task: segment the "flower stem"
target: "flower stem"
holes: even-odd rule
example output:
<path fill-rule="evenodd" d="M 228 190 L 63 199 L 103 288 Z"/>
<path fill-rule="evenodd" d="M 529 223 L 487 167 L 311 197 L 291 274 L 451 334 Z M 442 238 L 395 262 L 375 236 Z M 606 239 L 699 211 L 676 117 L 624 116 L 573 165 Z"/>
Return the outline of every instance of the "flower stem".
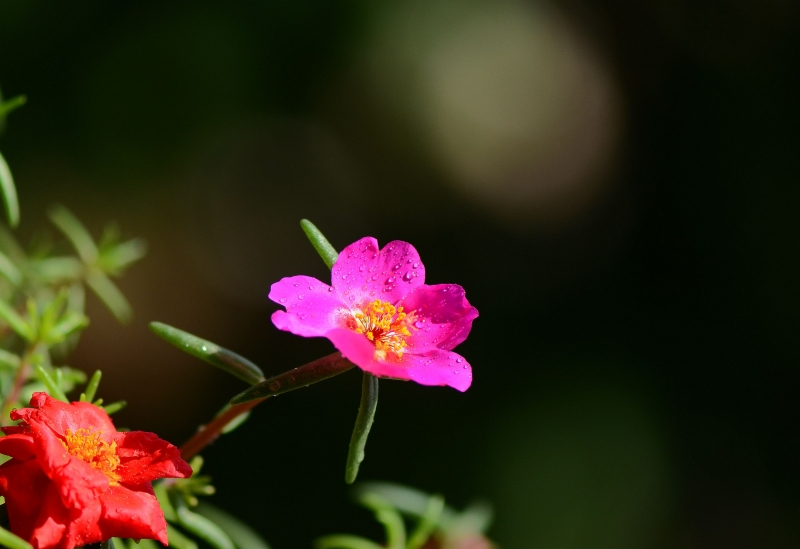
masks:
<path fill-rule="evenodd" d="M 241 397 L 245 402 L 234 402 L 232 406 L 217 416 L 181 447 L 181 457 L 187 461 L 194 456 L 219 436 L 223 429 L 238 417 L 270 397 L 304 387 L 342 373 L 354 367 L 353 364 L 336 352 L 252 386 L 249 390 L 234 397 L 234 401 Z"/>
<path fill-rule="evenodd" d="M 34 353 L 36 345 L 29 345 L 26 349 L 21 359 L 20 364 L 12 384 L 12 386 L 0 410 L 0 425 L 11 425 L 10 414 L 23 386 L 30 376 L 31 358 Z"/>

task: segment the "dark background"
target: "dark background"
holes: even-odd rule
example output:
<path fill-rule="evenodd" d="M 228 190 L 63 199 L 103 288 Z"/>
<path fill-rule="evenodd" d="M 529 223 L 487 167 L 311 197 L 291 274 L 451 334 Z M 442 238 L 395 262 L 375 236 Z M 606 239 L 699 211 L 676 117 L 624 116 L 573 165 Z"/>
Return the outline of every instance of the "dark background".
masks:
<path fill-rule="evenodd" d="M 150 320 L 166 322 L 238 351 L 272 375 L 331 352 L 330 343 L 278 332 L 270 323 L 269 285 L 283 276 L 305 273 L 327 280 L 327 271 L 299 230 L 299 218 L 310 217 L 339 249 L 365 235 L 413 242 L 426 265 L 429 283 L 460 283 L 481 314 L 468 341 L 458 349 L 474 366 L 474 385 L 467 393 L 390 381 L 381 383 L 380 405 L 360 476 L 395 481 L 443 493 L 458 507 L 479 496 L 494 502 L 497 516 L 491 535 L 505 548 L 780 548 L 800 545 L 800 406 L 799 191 L 800 157 L 800 4 L 794 1 L 683 0 L 572 2 L 293 0 L 218 2 L 0 2 L 0 84 L 6 97 L 26 93 L 30 103 L 11 117 L 0 146 L 15 175 L 22 205 L 22 241 L 46 224 L 46 206 L 61 201 L 99 234 L 106 220 L 118 220 L 126 235 L 146 237 L 151 251 L 120 283 L 137 313 L 130 326 L 120 327 L 96 300 L 90 303 L 91 324 L 69 364 L 105 373 L 101 397 L 131 401 L 116 421 L 181 443 L 243 385 L 159 341 L 146 327 Z M 342 531 L 378 536 L 380 531 L 366 512 L 349 503 L 343 467 L 360 391 L 359 374 L 354 372 L 261 405 L 245 425 L 203 453 L 219 490 L 213 501 L 249 521 L 277 548 L 308 547 L 317 535 Z"/>

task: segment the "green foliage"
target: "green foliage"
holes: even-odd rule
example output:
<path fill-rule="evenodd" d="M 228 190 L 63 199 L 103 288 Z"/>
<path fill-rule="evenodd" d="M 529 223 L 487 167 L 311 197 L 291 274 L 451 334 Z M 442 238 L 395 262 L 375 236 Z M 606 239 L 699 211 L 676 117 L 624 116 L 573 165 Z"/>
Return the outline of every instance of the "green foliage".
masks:
<path fill-rule="evenodd" d="M 471 539 L 485 542 L 475 547 L 495 547 L 483 536 L 491 521 L 491 509 L 483 503 L 474 504 L 461 513 L 446 506 L 442 496 L 426 494 L 417 490 L 396 484 L 382 483 L 369 483 L 358 486 L 355 493 L 358 502 L 372 511 L 376 519 L 384 525 L 387 542 L 380 544 L 361 537 L 345 534 L 328 535 L 319 539 L 315 542 L 316 549 L 374 549 L 380 547 L 391 549 L 420 549 L 433 539 L 437 542 L 436 546 L 447 547 L 461 546 L 458 540 Z M 415 524 L 411 534 L 407 536 L 406 519 Z"/>
<path fill-rule="evenodd" d="M 365 448 L 368 435 L 373 423 L 378 401 L 378 378 L 364 371 L 362 385 L 362 395 L 358 413 L 349 448 L 347 460 L 345 477 L 346 483 L 351 484 L 356 480 L 360 465 L 365 456 Z"/>

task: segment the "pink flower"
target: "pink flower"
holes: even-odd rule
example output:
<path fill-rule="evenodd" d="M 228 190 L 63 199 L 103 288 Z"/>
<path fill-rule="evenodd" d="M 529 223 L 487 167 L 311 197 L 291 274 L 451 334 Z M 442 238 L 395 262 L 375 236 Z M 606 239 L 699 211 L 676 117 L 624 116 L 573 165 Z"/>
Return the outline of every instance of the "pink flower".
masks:
<path fill-rule="evenodd" d="M 314 278 L 303 275 L 285 278 L 272 285 L 269 298 L 287 309 L 273 313 L 272 320 L 277 328 L 305 337 L 327 337 L 345 357 L 365 371 L 377 376 L 414 381 L 424 385 L 447 385 L 464 392 L 472 382 L 472 371 L 465 359 L 451 350 L 466 339 L 479 312 L 468 303 L 463 289 L 457 285 L 445 284 L 429 286 L 424 284 L 425 270 L 414 247 L 407 242 L 393 241 L 380 251 L 376 238 L 366 237 L 344 248 L 332 268 L 332 282 L 330 286 Z"/>

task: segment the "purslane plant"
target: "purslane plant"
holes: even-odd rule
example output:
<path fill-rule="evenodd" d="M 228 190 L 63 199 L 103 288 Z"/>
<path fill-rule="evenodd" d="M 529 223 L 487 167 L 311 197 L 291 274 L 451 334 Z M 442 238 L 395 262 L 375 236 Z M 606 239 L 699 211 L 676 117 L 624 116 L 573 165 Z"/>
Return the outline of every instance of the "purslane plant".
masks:
<path fill-rule="evenodd" d="M 109 277 L 118 276 L 146 253 L 142 240 L 121 241 L 115 226 L 107 230 L 98 244 L 69 210 L 59 205 L 50 211 L 51 221 L 67 239 L 78 256 L 55 254 L 49 242 L 25 252 L 8 230 L 0 227 L 0 486 L 0 545 L 15 549 L 68 549 L 99 542 L 105 547 L 153 549 L 155 540 L 182 549 L 198 549 L 197 539 L 216 549 L 270 549 L 260 536 L 236 518 L 199 498 L 215 493 L 209 477 L 199 475 L 203 459 L 197 454 L 220 435 L 232 431 L 246 419 L 250 409 L 266 399 L 328 379 L 358 366 L 363 372 L 361 401 L 347 456 L 344 480 L 351 484 L 356 478 L 377 406 L 379 378 L 412 380 L 423 385 L 446 385 L 464 392 L 472 383 L 472 366 L 452 349 L 465 340 L 478 313 L 457 284 L 425 285 L 425 268 L 412 244 L 397 240 L 380 249 L 375 238 L 365 237 L 337 252 L 313 224 L 303 219 L 301 226 L 332 273 L 331 285 L 307 276 L 287 277 L 274 284 L 268 297 L 283 307 L 271 317 L 275 326 L 303 337 L 327 337 L 339 351 L 266 380 L 260 368 L 234 352 L 165 324 L 151 323 L 152 331 L 178 348 L 248 383 L 251 387 L 230 399 L 220 412 L 179 449 L 149 432 L 117 430 L 108 416 L 126 405 L 123 401 L 105 405 L 97 395 L 101 372 L 97 370 L 76 399 L 66 396 L 88 380 L 82 371 L 58 365 L 90 322 L 84 313 L 85 287 L 89 287 L 121 322 L 131 318 L 131 306 Z M 453 513 L 438 496 L 429 497 L 394 485 L 373 485 L 358 498 L 387 526 L 388 547 L 395 549 L 483 549 L 492 547 L 481 531 L 451 529 Z M 9 224 L 14 227 L 20 218 L 13 181 L 4 159 L 0 156 L 0 187 Z M 319 547 L 363 548 L 380 546 L 356 536 L 333 536 L 319 541 Z M 0 131 L 6 114 L 24 102 L 24 98 L 3 103 L 0 97 Z M 398 510 L 419 520 L 413 532 L 407 537 Z M 409 501 L 426 501 L 423 510 L 409 508 Z"/>

